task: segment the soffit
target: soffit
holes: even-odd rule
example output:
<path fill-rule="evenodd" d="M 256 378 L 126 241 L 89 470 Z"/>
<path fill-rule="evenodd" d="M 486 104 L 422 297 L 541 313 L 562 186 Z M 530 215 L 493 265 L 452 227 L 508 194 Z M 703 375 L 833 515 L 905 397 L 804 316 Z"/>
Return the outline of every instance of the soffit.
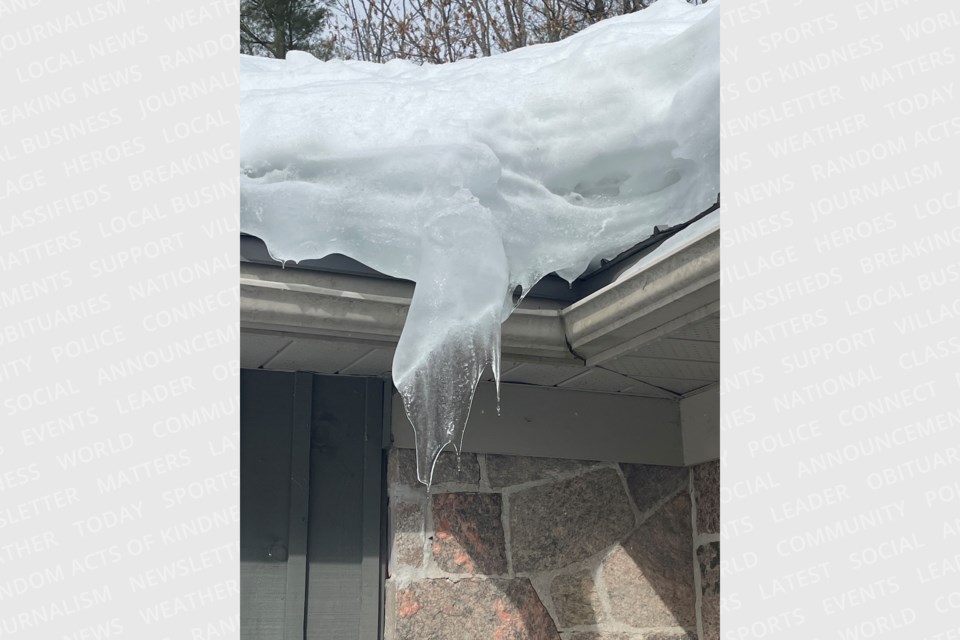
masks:
<path fill-rule="evenodd" d="M 501 381 L 506 384 L 519 384 L 650 397 L 676 397 L 708 386 L 719 381 L 719 317 L 714 315 L 610 359 L 599 366 L 589 366 L 574 360 L 565 363 L 549 362 L 534 358 L 526 359 L 519 355 L 501 363 Z M 241 366 L 245 368 L 292 371 L 309 371 L 314 373 L 389 378 L 394 348 L 336 337 L 264 330 L 243 330 Z M 493 379 L 492 373 L 488 368 L 483 377 L 485 382 Z"/>

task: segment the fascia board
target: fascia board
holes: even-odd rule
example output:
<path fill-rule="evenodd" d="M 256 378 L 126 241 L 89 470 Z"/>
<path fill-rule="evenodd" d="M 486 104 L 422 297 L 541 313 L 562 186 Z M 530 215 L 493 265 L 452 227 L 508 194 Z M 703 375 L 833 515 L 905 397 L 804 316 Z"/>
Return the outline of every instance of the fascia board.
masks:
<path fill-rule="evenodd" d="M 496 387 L 491 383 L 480 383 L 476 391 L 463 442 L 463 452 L 680 466 L 684 466 L 683 444 L 678 400 L 632 396 L 526 385 L 504 384 L 500 385 L 499 414 Z M 401 397 L 395 393 L 392 398 L 392 418 L 393 447 L 414 448 L 415 433 L 405 413 Z"/>

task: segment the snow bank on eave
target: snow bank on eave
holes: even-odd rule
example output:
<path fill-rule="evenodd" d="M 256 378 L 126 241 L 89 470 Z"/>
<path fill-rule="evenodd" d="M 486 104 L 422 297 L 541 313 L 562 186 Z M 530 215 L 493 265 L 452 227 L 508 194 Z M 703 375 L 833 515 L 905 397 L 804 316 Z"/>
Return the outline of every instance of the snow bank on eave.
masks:
<path fill-rule="evenodd" d="M 717 87 L 710 87 L 711 113 L 702 114 L 698 102 L 689 72 L 699 51 L 715 48 L 709 40 L 698 43 L 698 34 L 667 47 L 670 38 L 696 27 L 717 5 L 695 7 L 678 0 L 665 0 L 642 12 L 605 21 L 560 43 L 536 46 L 485 59 L 422 67 L 398 61 L 384 65 L 338 61 L 322 63 L 305 54 L 292 53 L 287 61 L 245 57 L 241 60 L 241 164 L 252 175 L 328 186 L 297 198 L 341 205 L 337 222 L 348 215 L 374 216 L 366 237 L 388 228 L 370 267 L 415 280 L 420 232 L 415 222 L 425 215 L 416 193 L 402 193 L 402 185 L 420 188 L 424 197 L 462 187 L 498 216 L 515 282 L 529 288 L 533 279 L 555 270 L 571 281 L 598 255 L 611 257 L 651 233 L 654 226 L 679 224 L 695 214 L 683 204 L 715 189 L 713 175 L 699 181 L 692 193 L 671 193 L 672 206 L 656 202 L 659 188 L 685 150 L 670 146 L 689 138 L 703 117 L 717 119 Z M 341 234 L 302 234 L 290 228 L 299 215 L 283 215 L 282 229 L 266 242 L 275 255 L 296 261 L 339 250 L 349 255 L 370 247 L 370 242 Z M 270 221 L 257 221 L 250 232 L 262 237 L 272 232 Z M 530 227 L 550 222 L 547 236 L 537 238 Z M 314 205 L 311 223 L 330 223 Z M 394 220 L 385 220 L 383 205 L 395 207 Z M 704 71 L 718 74 L 717 60 Z M 443 206 L 444 197 L 428 206 Z"/>
<path fill-rule="evenodd" d="M 519 284 L 525 292 L 547 273 L 556 272 L 571 281 L 598 257 L 612 257 L 650 235 L 656 225 L 679 225 L 713 204 L 719 191 L 719 1 L 696 7 L 681 0 L 661 0 L 647 10 L 600 23 L 561 42 L 522 49 L 497 56 L 437 66 L 420 66 L 398 61 L 383 65 L 344 61 L 320 62 L 305 54 L 291 53 L 286 61 L 241 57 L 241 231 L 263 238 L 273 258 L 296 261 L 342 252 L 386 274 L 418 283 L 394 359 L 393 376 L 417 433 L 420 478 L 426 480 L 440 449 L 450 443 L 459 446 L 475 385 L 487 365 L 498 375 L 500 324 L 513 310 L 510 292 Z"/>

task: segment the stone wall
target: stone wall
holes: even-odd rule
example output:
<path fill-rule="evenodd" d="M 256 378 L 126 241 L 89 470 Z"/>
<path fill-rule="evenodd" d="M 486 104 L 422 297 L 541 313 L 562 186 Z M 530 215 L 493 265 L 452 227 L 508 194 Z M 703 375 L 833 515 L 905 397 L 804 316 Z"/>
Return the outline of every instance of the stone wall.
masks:
<path fill-rule="evenodd" d="M 456 456 L 445 452 L 437 463 L 430 495 L 416 479 L 414 454 L 409 450 L 391 450 L 388 471 L 392 541 L 386 593 L 386 639 L 394 640 L 719 640 L 719 463 L 709 463 L 692 469 L 535 458 L 463 454 L 458 470 Z"/>

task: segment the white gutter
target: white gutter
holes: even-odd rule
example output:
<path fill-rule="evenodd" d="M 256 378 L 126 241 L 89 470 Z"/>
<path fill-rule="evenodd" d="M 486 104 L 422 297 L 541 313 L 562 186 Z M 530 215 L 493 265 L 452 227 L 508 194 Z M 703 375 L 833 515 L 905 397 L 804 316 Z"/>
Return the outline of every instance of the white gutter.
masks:
<path fill-rule="evenodd" d="M 408 282 L 296 269 L 285 269 L 250 263 L 242 263 L 240 277 L 241 302 L 240 307 L 241 329 L 336 337 L 384 345 L 394 345 L 399 338 L 409 308 L 414 286 Z M 502 353 L 506 356 L 523 356 L 527 359 L 580 362 L 568 349 L 559 316 L 561 305 L 547 301 L 524 302 L 502 326 Z"/>
<path fill-rule="evenodd" d="M 672 330 L 716 312 L 719 307 L 719 274 L 720 262 L 719 229 L 658 258 L 641 271 L 626 274 L 606 287 L 564 309 L 561 314 L 565 334 L 572 350 L 589 365 L 594 365 L 633 349 L 663 334 L 666 327 Z"/>
<path fill-rule="evenodd" d="M 502 351 L 504 358 L 596 364 L 656 337 L 667 331 L 715 312 L 719 303 L 719 230 L 715 230 L 657 260 L 638 273 L 628 275 L 568 307 L 547 301 L 525 301 L 502 326 Z M 403 326 L 414 289 L 408 282 L 241 263 L 241 328 L 336 337 L 384 345 L 396 344 Z"/>

